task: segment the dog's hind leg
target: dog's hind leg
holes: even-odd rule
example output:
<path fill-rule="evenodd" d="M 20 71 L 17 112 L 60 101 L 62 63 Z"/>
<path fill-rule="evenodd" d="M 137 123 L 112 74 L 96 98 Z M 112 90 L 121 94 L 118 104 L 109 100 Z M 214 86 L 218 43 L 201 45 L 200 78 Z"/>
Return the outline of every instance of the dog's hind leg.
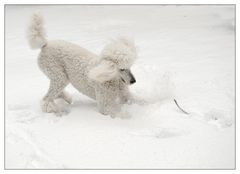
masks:
<path fill-rule="evenodd" d="M 55 78 L 50 78 L 50 85 L 49 89 L 47 93 L 43 99 L 42 110 L 45 112 L 59 112 L 61 111 L 60 108 L 58 108 L 54 101 L 54 99 L 58 98 L 58 96 L 62 94 L 64 89 L 68 84 L 69 82 L 67 77 L 65 73 L 63 72 L 58 72 L 58 74 L 55 73 L 55 76 L 52 76 Z"/>

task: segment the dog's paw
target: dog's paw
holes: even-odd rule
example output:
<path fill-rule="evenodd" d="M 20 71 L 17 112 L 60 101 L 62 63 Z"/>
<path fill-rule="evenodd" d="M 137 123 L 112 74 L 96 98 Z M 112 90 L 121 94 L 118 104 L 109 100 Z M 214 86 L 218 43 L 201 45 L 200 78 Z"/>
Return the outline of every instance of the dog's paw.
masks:
<path fill-rule="evenodd" d="M 59 97 L 66 101 L 69 105 L 70 104 L 72 103 L 72 98 L 69 93 L 68 93 L 64 91 Z"/>
<path fill-rule="evenodd" d="M 117 118 L 126 119 L 130 119 L 131 118 L 131 114 L 129 112 L 125 111 L 123 111 L 109 115 L 113 118 Z"/>
<path fill-rule="evenodd" d="M 60 110 L 57 106 L 53 101 L 42 101 L 41 106 L 43 112 L 50 113 L 58 113 Z"/>
<path fill-rule="evenodd" d="M 130 113 L 126 111 L 125 112 L 121 112 L 120 114 L 120 118 L 123 119 L 130 119 L 132 117 Z"/>
<path fill-rule="evenodd" d="M 58 112 L 55 113 L 56 116 L 61 117 L 65 115 L 67 115 L 71 112 L 69 111 L 71 110 L 65 109 L 63 110 L 62 110 Z"/>

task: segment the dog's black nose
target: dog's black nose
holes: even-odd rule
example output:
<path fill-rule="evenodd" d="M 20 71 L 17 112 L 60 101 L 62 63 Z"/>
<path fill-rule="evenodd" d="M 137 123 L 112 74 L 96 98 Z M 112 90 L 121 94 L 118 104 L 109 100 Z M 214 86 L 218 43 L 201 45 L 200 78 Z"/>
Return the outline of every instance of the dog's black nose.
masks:
<path fill-rule="evenodd" d="M 130 84 L 132 84 L 136 82 L 136 80 L 134 78 L 130 80 Z"/>

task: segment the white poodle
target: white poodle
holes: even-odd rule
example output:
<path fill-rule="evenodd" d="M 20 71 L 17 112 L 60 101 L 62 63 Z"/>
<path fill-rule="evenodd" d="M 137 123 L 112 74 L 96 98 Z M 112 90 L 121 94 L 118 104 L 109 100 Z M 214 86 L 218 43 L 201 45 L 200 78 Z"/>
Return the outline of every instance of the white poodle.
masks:
<path fill-rule="evenodd" d="M 105 46 L 100 55 L 101 56 L 96 55 L 85 49 L 77 45 L 64 41 L 59 40 L 53 41 L 46 41 L 43 25 L 43 20 L 39 14 L 34 14 L 31 20 L 31 24 L 28 31 L 28 40 L 32 49 L 42 49 L 38 57 L 38 65 L 43 72 L 50 80 L 50 87 L 43 99 L 42 110 L 45 112 L 54 112 L 56 113 L 61 112 L 61 108 L 58 107 L 54 101 L 55 99 L 60 98 L 64 99 L 66 102 L 71 103 L 71 97 L 63 89 L 70 83 L 79 91 L 84 94 L 97 101 L 98 108 L 101 113 L 107 115 L 116 116 L 119 112 L 123 103 L 128 101 L 130 96 L 129 92 L 128 85 L 135 83 L 136 81 L 130 70 L 131 67 L 136 57 L 136 51 L 134 43 L 126 39 L 119 39 Z"/>

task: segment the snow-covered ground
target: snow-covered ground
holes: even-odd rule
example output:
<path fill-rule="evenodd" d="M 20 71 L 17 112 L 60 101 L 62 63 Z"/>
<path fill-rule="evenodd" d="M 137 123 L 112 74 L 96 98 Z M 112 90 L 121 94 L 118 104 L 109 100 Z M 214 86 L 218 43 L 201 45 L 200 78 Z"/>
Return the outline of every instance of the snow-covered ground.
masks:
<path fill-rule="evenodd" d="M 140 6 L 84 6 L 7 6 L 5 15 L 6 63 L 6 99 L 5 134 L 6 153 L 5 164 L 7 169 L 34 168 L 67 168 L 71 169 L 96 168 L 128 168 L 189 169 L 231 169 L 235 167 L 235 41 L 234 6 L 166 6 Z M 131 88 L 132 93 L 148 101 L 143 105 L 136 104 L 126 105 L 122 108 L 131 114 L 131 118 L 123 119 L 104 116 L 98 113 L 95 101 L 82 95 L 70 86 L 66 89 L 72 94 L 74 102 L 71 106 L 61 101 L 57 101 L 68 108 L 70 112 L 62 117 L 41 112 L 39 102 L 48 89 L 48 80 L 39 69 L 37 65 L 37 57 L 39 50 L 30 50 L 25 37 L 25 33 L 29 17 L 35 10 L 39 10 L 44 15 L 48 39 L 61 39 L 76 43 L 98 54 L 108 40 L 120 36 L 128 36 L 135 39 L 139 54 L 138 59 L 132 69 L 137 81 Z M 191 114 L 186 115 L 179 111 L 172 99 L 177 98 L 180 105 Z"/>

